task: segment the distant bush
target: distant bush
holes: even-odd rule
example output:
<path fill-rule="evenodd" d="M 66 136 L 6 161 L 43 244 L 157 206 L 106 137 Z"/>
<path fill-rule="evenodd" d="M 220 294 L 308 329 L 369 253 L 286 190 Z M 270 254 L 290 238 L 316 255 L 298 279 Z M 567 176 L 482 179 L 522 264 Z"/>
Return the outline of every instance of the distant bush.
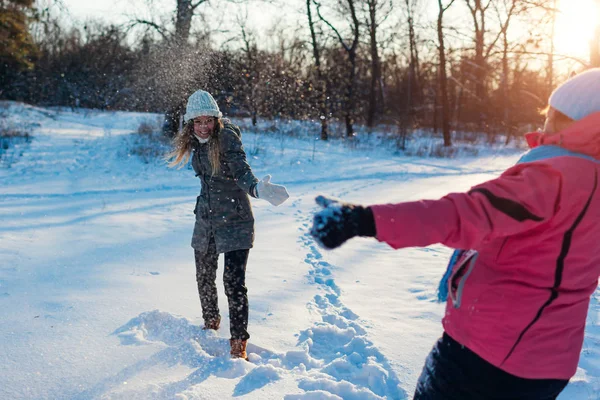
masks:
<path fill-rule="evenodd" d="M 36 127 L 40 127 L 39 123 L 32 122 L 26 123 L 20 123 L 18 124 L 13 121 L 10 121 L 9 117 L 11 113 L 9 109 L 9 102 L 0 102 L 0 138 L 29 138 L 31 130 Z"/>
<path fill-rule="evenodd" d="M 146 164 L 153 163 L 162 159 L 166 155 L 170 148 L 170 139 L 161 134 L 160 131 L 154 131 L 149 133 L 140 133 L 140 136 L 137 136 L 131 147 L 130 154 L 137 156 Z"/>
<path fill-rule="evenodd" d="M 138 125 L 137 133 L 141 135 L 149 135 L 155 133 L 159 133 L 161 130 L 161 120 L 160 118 L 155 120 L 150 119 L 146 119 L 141 121 L 139 127 Z"/>
<path fill-rule="evenodd" d="M 0 122 L 0 167 L 10 166 L 19 155 L 14 155 L 9 152 L 9 148 L 13 147 L 18 144 L 25 143 L 29 143 L 31 139 L 31 136 L 27 127 L 16 127 L 6 123 L 6 119 Z M 5 114 L 0 116 L 5 117 Z"/>
<path fill-rule="evenodd" d="M 17 137 L 22 138 L 29 138 L 30 134 L 24 130 L 22 129 L 11 127 L 1 126 L 0 124 L 0 137 L 5 138 L 13 138 Z"/>
<path fill-rule="evenodd" d="M 21 129 L 17 129 L 0 125 L 0 168 L 9 168 L 22 154 L 22 146 L 31 143 L 32 136 L 27 132 Z"/>

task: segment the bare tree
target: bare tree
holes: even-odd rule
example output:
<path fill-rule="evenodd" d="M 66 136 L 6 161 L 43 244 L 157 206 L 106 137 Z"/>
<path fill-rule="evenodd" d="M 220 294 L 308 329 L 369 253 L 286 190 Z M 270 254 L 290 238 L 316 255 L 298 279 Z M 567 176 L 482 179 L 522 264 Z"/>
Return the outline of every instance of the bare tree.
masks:
<path fill-rule="evenodd" d="M 354 93 L 356 82 L 357 54 L 357 48 L 359 43 L 360 31 L 359 32 L 360 24 L 357 15 L 355 4 L 355 0 L 338 0 L 341 6 L 346 5 L 350 14 L 351 20 L 350 27 L 352 32 L 351 43 L 348 44 L 337 29 L 326 19 L 322 15 L 320 11 L 321 4 L 316 2 L 318 15 L 321 20 L 330 27 L 338 39 L 343 48 L 347 52 L 349 63 L 349 67 L 345 99 L 345 108 L 344 106 L 345 117 L 346 133 L 347 137 L 354 137 L 354 131 L 353 127 L 354 121 L 354 106 L 356 102 L 354 97 Z"/>
<path fill-rule="evenodd" d="M 448 94 L 448 83 L 446 68 L 446 53 L 443 28 L 443 21 L 444 13 L 451 7 L 455 0 L 451 0 L 446 6 L 443 5 L 442 0 L 438 0 L 438 8 L 437 29 L 438 41 L 439 63 L 438 71 L 439 73 L 439 81 L 440 93 L 439 100 L 441 104 L 441 111 L 442 129 L 444 141 L 444 146 L 451 146 L 452 144 L 450 130 L 450 122 Z"/>
<path fill-rule="evenodd" d="M 144 25 L 151 29 L 160 35 L 163 39 L 176 45 L 183 45 L 187 43 L 190 35 L 192 19 L 197 14 L 199 6 L 209 1 L 207 0 L 177 0 L 177 5 L 175 10 L 174 21 L 175 26 L 173 31 L 169 31 L 164 22 L 151 19 L 140 18 L 134 17 L 128 22 L 129 28 L 140 25 Z"/>
<path fill-rule="evenodd" d="M 189 45 L 188 41 L 190 34 L 193 16 L 198 15 L 198 7 L 209 0 L 176 0 L 177 2 L 173 17 L 174 29 L 170 27 L 170 20 L 163 18 L 155 19 L 153 15 L 150 19 L 135 17 L 131 18 L 127 25 L 127 30 L 140 26 L 144 26 L 154 32 L 158 33 L 164 42 L 162 65 L 177 60 L 180 68 L 189 68 L 191 58 L 188 52 Z M 191 73 L 182 78 L 172 87 L 176 93 L 168 97 L 168 103 L 165 118 L 168 128 L 164 131 L 168 135 L 173 135 L 177 129 L 181 129 L 185 100 L 193 89 L 192 84 Z M 152 0 L 146 0 L 149 8 L 153 9 Z M 170 73 L 167 79 L 171 80 L 175 79 Z"/>
<path fill-rule="evenodd" d="M 369 91 L 369 100 L 367 116 L 367 127 L 373 127 L 375 123 L 375 116 L 379 105 L 383 106 L 383 96 L 381 84 L 381 62 L 379 53 L 378 30 L 382 22 L 386 20 L 392 11 L 392 3 L 379 0 L 366 0 L 366 5 L 368 9 L 366 23 L 369 34 L 371 65 L 371 77 Z"/>
<path fill-rule="evenodd" d="M 259 79 L 258 62 L 258 50 L 256 40 L 253 33 L 247 31 L 247 15 L 243 16 L 238 15 L 237 20 L 240 29 L 243 46 L 242 51 L 244 52 L 246 60 L 246 66 L 245 81 L 249 90 L 247 90 L 246 97 L 247 104 L 250 110 L 253 126 L 257 126 L 258 107 L 256 94 Z"/>
<path fill-rule="evenodd" d="M 477 108 L 479 114 L 478 119 L 482 125 L 483 121 L 482 111 L 485 106 L 486 92 L 485 86 L 487 67 L 486 63 L 489 52 L 495 44 L 498 38 L 488 47 L 487 53 L 485 39 L 486 32 L 487 12 L 492 4 L 492 0 L 485 2 L 481 0 L 464 0 L 469 10 L 473 21 L 474 35 L 474 48 L 475 52 L 474 59 L 474 72 L 476 104 L 480 105 Z"/>
<path fill-rule="evenodd" d="M 503 117 L 501 123 L 506 132 L 507 143 L 510 139 L 512 129 L 510 109 L 509 90 L 509 63 L 508 54 L 509 50 L 508 29 L 510 25 L 511 18 L 514 16 L 518 1 L 516 0 L 502 0 L 502 4 L 494 4 L 499 24 L 500 32 L 502 39 L 502 69 L 500 86 L 501 86 L 502 99 Z"/>
<path fill-rule="evenodd" d="M 307 14 L 311 38 L 311 43 L 313 51 L 314 65 L 314 70 L 316 74 L 316 86 L 319 93 L 318 97 L 319 99 L 319 110 L 321 125 L 321 140 L 328 140 L 328 132 L 327 99 L 327 85 L 322 72 L 320 51 L 316 36 L 314 22 L 312 17 L 311 4 L 312 0 L 306 0 Z"/>
<path fill-rule="evenodd" d="M 555 31 L 557 12 L 557 0 L 553 0 L 552 6 L 551 17 L 550 47 L 550 51 L 548 57 L 547 77 L 548 85 L 548 95 L 552 92 L 554 85 L 554 64 L 555 42 Z"/>
<path fill-rule="evenodd" d="M 194 16 L 198 7 L 209 0 L 199 0 L 195 1 L 191 0 L 177 0 L 177 5 L 175 21 L 175 37 L 178 42 L 183 43 L 187 42 L 190 32 L 192 19 Z"/>
<path fill-rule="evenodd" d="M 598 20 L 597 23 L 593 38 L 590 42 L 590 63 L 592 67 L 600 67 L 600 20 Z M 600 0 L 596 0 L 597 8 L 600 12 Z"/>
<path fill-rule="evenodd" d="M 473 21 L 474 35 L 474 70 L 473 74 L 475 86 L 476 108 L 480 125 L 484 123 L 483 111 L 487 104 L 487 98 L 486 86 L 490 69 L 489 60 L 493 54 L 500 39 L 502 39 L 502 84 L 508 85 L 508 62 L 509 44 L 507 32 L 513 19 L 517 16 L 539 7 L 546 7 L 547 0 L 465 0 Z M 497 31 L 490 27 L 490 11 L 495 9 L 498 25 Z M 491 39 L 487 40 L 488 34 L 492 34 Z"/>
<path fill-rule="evenodd" d="M 420 80 L 420 61 L 417 43 L 416 23 L 417 9 L 422 0 L 403 0 L 408 38 L 409 55 L 408 58 L 408 74 L 406 94 L 406 107 L 404 107 L 404 124 L 408 126 L 413 125 L 413 120 L 416 116 L 416 110 L 421 109 L 422 91 Z"/>
<path fill-rule="evenodd" d="M 523 46 L 523 42 L 510 43 L 508 36 L 509 29 L 514 25 L 513 23 L 516 18 L 526 14 L 530 15 L 542 8 L 552 13 L 551 15 L 555 14 L 555 10 L 551 10 L 547 8 L 547 0 L 530 1 L 518 0 L 496 0 L 493 4 L 497 19 L 498 27 L 498 34 L 501 38 L 501 76 L 500 81 L 502 113 L 500 123 L 506 134 L 506 143 L 508 143 L 513 134 L 514 128 L 512 121 L 512 103 L 510 99 L 510 76 L 509 57 L 511 52 L 517 47 Z M 528 39 L 534 42 L 530 31 Z M 552 54 L 549 61 L 553 64 Z M 552 36 L 551 41 L 552 48 L 554 42 Z M 554 73 L 551 68 L 550 76 Z M 557 0 L 552 0 L 555 5 Z M 550 22 L 553 24 L 553 16 Z"/>

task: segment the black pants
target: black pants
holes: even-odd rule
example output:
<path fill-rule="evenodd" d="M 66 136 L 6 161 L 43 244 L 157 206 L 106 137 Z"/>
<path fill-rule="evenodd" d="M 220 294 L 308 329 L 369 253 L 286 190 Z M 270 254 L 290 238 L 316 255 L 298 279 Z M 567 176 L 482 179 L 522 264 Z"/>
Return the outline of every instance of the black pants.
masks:
<path fill-rule="evenodd" d="M 527 379 L 514 376 L 492 365 L 467 348 L 463 346 L 444 333 L 443 337 L 439 339 L 427 358 L 426 362 L 416 388 L 414 400 L 554 400 L 568 384 L 568 380 L 544 379 Z"/>
<path fill-rule="evenodd" d="M 248 304 L 247 289 L 245 285 L 245 273 L 249 253 L 249 249 L 244 249 L 225 253 L 225 266 L 223 276 L 225 291 L 228 299 L 230 322 L 230 333 L 232 339 L 248 339 L 249 335 L 247 331 L 248 321 Z M 207 253 L 195 251 L 196 275 L 204 322 L 219 319 L 218 297 L 216 283 L 216 274 L 218 266 L 218 256 L 214 239 L 211 238 Z"/>

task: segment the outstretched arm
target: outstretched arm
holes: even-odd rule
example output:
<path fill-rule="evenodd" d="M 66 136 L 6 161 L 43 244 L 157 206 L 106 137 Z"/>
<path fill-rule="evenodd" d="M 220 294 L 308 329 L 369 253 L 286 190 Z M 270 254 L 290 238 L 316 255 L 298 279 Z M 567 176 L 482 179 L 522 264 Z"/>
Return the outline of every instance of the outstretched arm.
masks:
<path fill-rule="evenodd" d="M 378 240 L 386 243 L 395 248 L 422 246 L 439 243 L 455 248 L 476 249 L 482 244 L 494 239 L 524 232 L 545 223 L 555 214 L 560 197 L 561 183 L 561 175 L 548 164 L 518 164 L 499 177 L 474 187 L 468 193 L 452 193 L 438 200 L 426 200 L 396 204 L 378 205 L 371 207 L 374 215 Z"/>
<path fill-rule="evenodd" d="M 256 197 L 253 188 L 259 181 L 253 174 L 250 166 L 247 161 L 245 152 L 240 138 L 231 128 L 226 126 L 220 133 L 220 138 L 221 152 L 223 155 L 225 163 L 227 164 L 234 178 L 237 185 L 243 190 L 251 196 Z"/>
<path fill-rule="evenodd" d="M 221 133 L 221 150 L 228 166 L 233 175 L 237 185 L 250 195 L 254 197 L 266 200 L 277 207 L 288 199 L 289 195 L 285 187 L 281 185 L 274 184 L 270 182 L 271 176 L 267 175 L 260 181 L 254 176 L 248 163 L 246 157 L 240 137 L 235 133 L 231 127 L 225 127 Z"/>
<path fill-rule="evenodd" d="M 436 243 L 441 243 L 450 247 L 466 249 L 477 249 L 481 245 L 493 239 L 527 231 L 547 222 L 556 212 L 561 190 L 561 175 L 549 165 L 539 164 L 521 164 L 508 170 L 498 178 L 476 186 L 466 193 L 452 193 L 440 199 L 363 207 L 320 196 L 316 202 L 325 209 L 315 214 L 311 234 L 324 248 L 336 248 L 354 236 L 373 236 L 395 248 L 426 246 Z"/>

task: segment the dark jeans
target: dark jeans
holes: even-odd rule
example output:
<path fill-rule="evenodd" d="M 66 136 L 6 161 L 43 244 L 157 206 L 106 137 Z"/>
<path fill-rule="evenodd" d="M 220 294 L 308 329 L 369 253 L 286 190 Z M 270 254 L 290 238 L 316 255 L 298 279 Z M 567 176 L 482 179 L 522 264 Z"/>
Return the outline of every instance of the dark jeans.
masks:
<path fill-rule="evenodd" d="M 225 291 L 228 299 L 230 322 L 230 333 L 232 339 L 248 339 L 249 335 L 247 331 L 248 321 L 248 304 L 247 289 L 245 285 L 245 272 L 249 253 L 249 249 L 244 249 L 225 253 L 225 266 L 223 276 Z M 204 322 L 220 318 L 216 281 L 216 274 L 218 266 L 218 256 L 214 239 L 210 239 L 207 253 L 195 251 L 196 275 Z"/>
<path fill-rule="evenodd" d="M 492 365 L 467 348 L 463 346 L 444 333 L 443 337 L 439 339 L 427 358 L 426 362 L 416 388 L 414 400 L 548 400 L 555 399 L 568 384 L 568 380 L 544 379 L 527 379 L 514 376 Z"/>

